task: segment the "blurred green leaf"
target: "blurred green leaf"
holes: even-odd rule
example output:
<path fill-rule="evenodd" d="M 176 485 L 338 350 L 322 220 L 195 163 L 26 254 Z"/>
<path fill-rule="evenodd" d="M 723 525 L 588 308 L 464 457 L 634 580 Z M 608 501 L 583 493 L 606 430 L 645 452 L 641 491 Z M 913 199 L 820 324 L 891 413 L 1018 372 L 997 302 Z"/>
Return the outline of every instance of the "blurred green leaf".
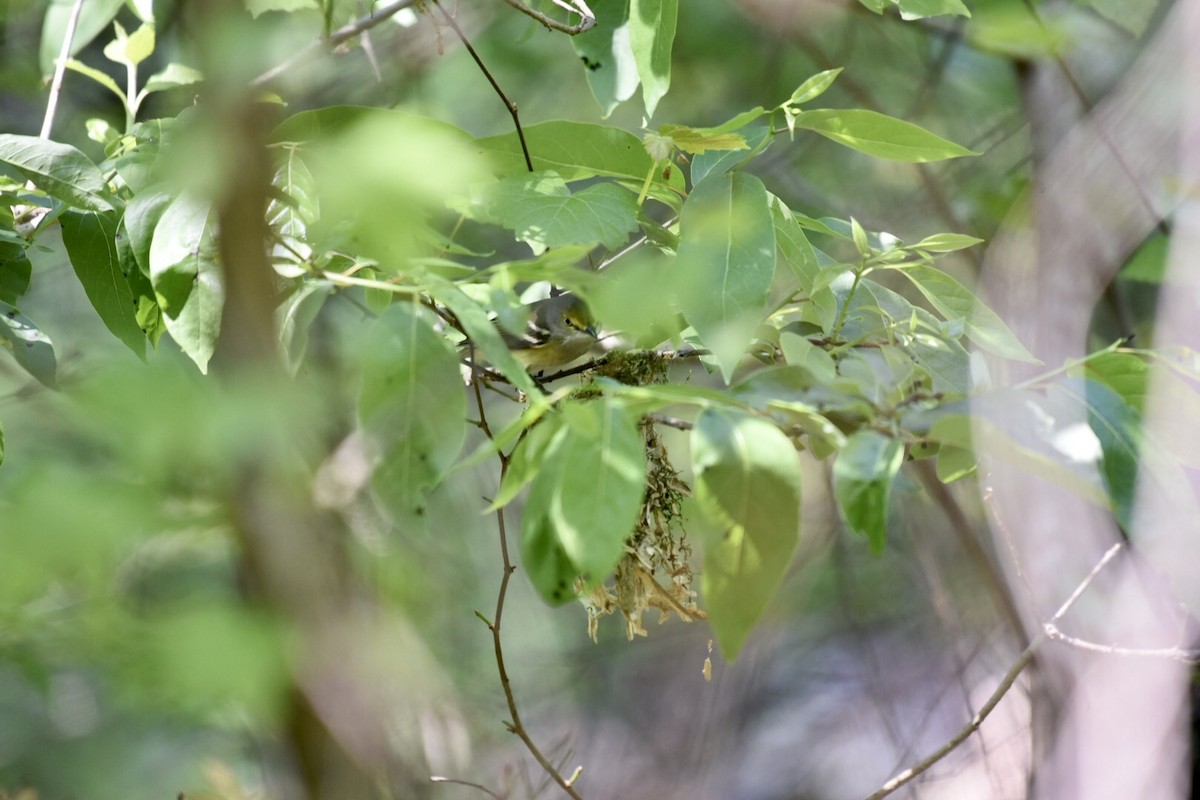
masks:
<path fill-rule="evenodd" d="M 53 346 L 48 336 L 39 329 L 35 323 L 7 302 L 0 300 L 0 346 L 8 349 L 21 367 L 40 382 L 50 388 L 57 388 L 56 359 Z"/>
<path fill-rule="evenodd" d="M 758 178 L 742 171 L 730 175 L 714 177 L 697 186 L 685 202 L 681 216 L 678 267 L 682 272 L 680 293 L 682 311 L 707 347 L 712 351 L 727 382 L 750 343 L 755 328 L 762 322 L 766 300 L 775 272 L 776 243 L 766 189 Z"/>
<path fill-rule="evenodd" d="M 548 248 L 577 244 L 592 246 L 599 243 L 612 250 L 619 248 L 636 228 L 636 197 L 630 192 L 612 183 L 596 184 L 573 193 L 555 172 L 540 172 L 522 176 L 515 176 L 502 180 L 488 191 L 489 214 L 516 234 L 517 238 L 534 246 L 536 252 Z"/>
<path fill-rule="evenodd" d="M 705 544 L 703 591 L 716 637 L 725 658 L 733 661 L 775 592 L 789 564 L 799 536 L 800 519 L 801 477 L 797 455 L 790 441 L 773 424 L 736 410 L 709 408 L 700 413 L 692 433 L 692 459 L 700 507 L 713 516 L 722 530 Z"/>
<path fill-rule="evenodd" d="M 872 156 L 906 162 L 928 162 L 978 154 L 949 141 L 943 139 L 916 125 L 866 109 L 818 109 L 797 113 L 793 120 L 795 127 L 810 130 L 843 145 Z"/>
<path fill-rule="evenodd" d="M 913 20 L 945 15 L 971 17 L 971 13 L 961 0 L 898 0 L 898 6 L 903 20 Z"/>
<path fill-rule="evenodd" d="M 139 64 L 153 53 L 155 46 L 155 33 L 153 24 L 144 23 L 131 34 L 127 34 L 123 27 L 118 23 L 114 23 L 116 34 L 115 38 L 106 45 L 103 50 L 105 56 L 112 61 L 131 67 Z"/>
<path fill-rule="evenodd" d="M 603 580 L 612 572 L 624 550 L 625 540 L 632 534 L 645 486 L 645 457 L 642 439 L 632 417 L 611 399 L 564 404 L 559 428 L 547 442 L 522 515 L 522 557 L 533 584 L 547 602 L 558 604 L 573 598 L 574 577 L 581 576 L 587 585 Z"/>
<path fill-rule="evenodd" d="M 116 241 L 120 219 L 115 212 L 104 213 L 69 211 L 60 217 L 63 241 L 76 274 L 93 307 L 111 333 L 115 336 L 139 357 L 144 359 L 146 337 L 136 319 L 137 303 L 118 257 Z"/>
<path fill-rule="evenodd" d="M 96 165 L 83 153 L 72 146 L 30 136 L 7 134 L 0 134 L 0 161 L 9 165 L 44 192 L 74 208 L 96 211 L 108 211 L 114 208 L 105 180 Z"/>
<path fill-rule="evenodd" d="M 89 66 L 75 59 L 69 59 L 66 63 L 66 68 L 85 76 L 111 91 L 118 99 L 124 107 L 128 102 L 128 98 L 112 77 L 100 70 Z"/>
<path fill-rule="evenodd" d="M 1142 446 L 1141 415 L 1110 387 L 1097 381 L 1086 380 L 1081 383 L 1073 381 L 1058 386 L 1086 407 L 1088 423 L 1099 442 L 1101 451 L 1100 468 L 1118 522 L 1127 531 L 1131 530 Z"/>
<path fill-rule="evenodd" d="M 1135 37 L 1141 37 L 1145 32 L 1159 5 L 1158 0 L 1075 0 L 1090 7 L 1105 18 L 1128 31 Z"/>
<path fill-rule="evenodd" d="M 1157 285 L 1162 282 L 1165 272 L 1171 237 L 1156 233 L 1142 243 L 1126 262 L 1117 276 L 1123 281 L 1133 281 Z"/>
<path fill-rule="evenodd" d="M 946 233 L 939 233 L 925 238 L 907 249 L 921 250 L 940 253 L 957 251 L 971 247 L 984 241 L 978 238 L 962 234 Z"/>
<path fill-rule="evenodd" d="M 246 7 L 253 17 L 257 17 L 264 13 L 271 11 L 292 12 L 306 10 L 320 10 L 319 0 L 245 0 Z"/>
<path fill-rule="evenodd" d="M 679 0 L 630 0 L 629 21 L 629 33 L 630 45 L 642 87 L 643 99 L 647 118 L 652 117 L 659 100 L 668 92 L 671 76 L 671 52 L 675 34 Z"/>
<path fill-rule="evenodd" d="M 423 513 L 426 493 L 436 487 L 461 450 L 466 432 L 465 393 L 456 355 L 442 336 L 433 330 L 428 312 L 412 302 L 400 302 L 389 307 L 372 326 L 362 349 L 362 385 L 358 403 L 359 419 L 377 464 L 372 477 L 373 487 L 386 506 L 402 516 Z"/>
<path fill-rule="evenodd" d="M 289 295 L 279 306 L 276 313 L 285 366 L 294 374 L 300 369 L 307 351 L 310 328 L 332 292 L 333 286 L 329 282 L 308 281 L 303 283 Z"/>
<path fill-rule="evenodd" d="M 886 543 L 887 525 L 887 509 L 892 483 L 902 463 L 904 451 L 901 441 L 871 430 L 860 430 L 850 437 L 845 446 L 838 454 L 833 466 L 833 488 L 840 514 L 851 530 L 867 538 L 871 551 L 877 555 L 882 553 Z"/>
<path fill-rule="evenodd" d="M 203 72 L 182 64 L 172 62 L 148 78 L 140 94 L 144 95 L 202 82 L 204 78 Z"/>
<path fill-rule="evenodd" d="M 154 231 L 149 254 L 150 277 L 158 302 L 164 313 L 166 327 L 172 338 L 196 364 L 202 373 L 206 371 L 219 333 L 224 301 L 224 292 L 214 239 L 214 212 L 210 204 L 185 194 L 177 197 L 163 210 Z"/>

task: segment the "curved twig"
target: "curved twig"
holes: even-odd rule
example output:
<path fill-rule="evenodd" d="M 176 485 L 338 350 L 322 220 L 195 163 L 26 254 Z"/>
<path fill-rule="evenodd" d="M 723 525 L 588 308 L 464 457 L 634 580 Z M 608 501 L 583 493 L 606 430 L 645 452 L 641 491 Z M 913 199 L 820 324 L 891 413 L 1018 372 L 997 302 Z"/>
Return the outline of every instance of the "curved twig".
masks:
<path fill-rule="evenodd" d="M 508 4 L 522 13 L 534 19 L 546 27 L 573 36 L 582 33 L 592 28 L 596 23 L 595 15 L 583 0 L 570 0 L 570 6 L 562 2 L 555 3 L 581 16 L 581 23 L 573 26 L 562 23 L 526 5 L 520 0 L 505 0 Z"/>
<path fill-rule="evenodd" d="M 534 171 L 530 154 L 520 120 L 516 103 L 509 98 L 495 79 L 452 15 L 447 12 L 437 0 L 433 0 L 434 5 L 442 15 L 446 22 L 450 26 L 485 76 L 511 115 L 521 147 L 527 169 L 530 173 Z"/>

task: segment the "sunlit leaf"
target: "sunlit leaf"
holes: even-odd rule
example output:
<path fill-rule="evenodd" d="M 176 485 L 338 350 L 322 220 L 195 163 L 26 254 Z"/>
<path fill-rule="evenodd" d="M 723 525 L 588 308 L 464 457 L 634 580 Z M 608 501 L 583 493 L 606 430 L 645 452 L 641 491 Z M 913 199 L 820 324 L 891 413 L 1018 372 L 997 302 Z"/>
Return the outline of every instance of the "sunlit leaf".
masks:
<path fill-rule="evenodd" d="M 87 156 L 72 146 L 30 136 L 7 134 L 0 134 L 0 162 L 8 164 L 45 193 L 75 208 L 96 211 L 108 211 L 114 208 L 101 172 Z"/>
<path fill-rule="evenodd" d="M 60 54 L 76 0 L 52 0 L 48 5 L 42 27 L 39 51 L 39 65 L 43 74 L 48 76 L 53 72 L 55 63 Z M 100 33 L 106 29 L 125 4 L 125 0 L 89 0 L 82 4 L 79 17 L 72 40 L 69 55 L 74 55 L 83 49 Z"/>
<path fill-rule="evenodd" d="M 799 463 L 794 447 L 775 425 L 744 413 L 725 409 L 707 409 L 699 416 L 692 434 L 692 458 L 700 504 L 720 528 L 715 537 L 705 542 L 703 589 L 714 631 L 726 660 L 735 658 L 775 592 L 787 568 L 799 537 L 801 486 Z"/>
<path fill-rule="evenodd" d="M 574 244 L 593 245 L 600 243 L 612 250 L 619 248 L 636 228 L 636 197 L 630 192 L 611 183 L 596 184 L 573 193 L 555 172 L 543 172 L 508 178 L 488 190 L 489 214 L 503 225 L 514 231 L 518 239 L 528 242 L 538 251 L 548 248 Z"/>
<path fill-rule="evenodd" d="M 913 124 L 865 109 L 819 109 L 801 112 L 794 117 L 795 128 L 811 130 L 838 143 L 872 156 L 906 162 L 928 162 L 977 154 Z"/>
<path fill-rule="evenodd" d="M 617 106 L 632 97 L 640 82 L 638 59 L 634 52 L 631 39 L 630 0 L 612 0 L 597 15 L 597 22 L 591 29 L 571 38 L 572 45 L 579 57 L 593 95 L 600 106 L 603 117 L 608 117 Z M 643 39 L 643 48 L 646 31 L 639 34 Z M 657 86 L 650 94 L 659 90 Z M 535 169 L 543 168 L 535 164 Z"/>
<path fill-rule="evenodd" d="M 944 15 L 970 17 L 971 13 L 961 0 L 897 0 L 902 19 L 913 20 Z"/>
<path fill-rule="evenodd" d="M 834 69 L 825 70 L 814 75 L 805 80 L 792 94 L 788 101 L 787 105 L 799 105 L 811 101 L 825 92 L 844 69 L 839 67 Z"/>
<path fill-rule="evenodd" d="M 671 71 L 671 51 L 675 34 L 679 0 L 630 0 L 629 21 L 629 33 L 630 45 L 642 87 L 643 100 L 647 117 L 652 117 L 658 102 L 666 93 L 670 85 Z"/>

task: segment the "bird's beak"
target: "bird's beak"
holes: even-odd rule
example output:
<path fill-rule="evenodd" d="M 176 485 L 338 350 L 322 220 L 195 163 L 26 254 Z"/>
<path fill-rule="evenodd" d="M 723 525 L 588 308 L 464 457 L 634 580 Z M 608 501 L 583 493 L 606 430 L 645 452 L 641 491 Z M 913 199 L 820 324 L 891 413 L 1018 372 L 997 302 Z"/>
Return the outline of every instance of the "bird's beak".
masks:
<path fill-rule="evenodd" d="M 597 340 L 599 338 L 597 329 L 595 325 L 589 325 L 583 330 Z"/>

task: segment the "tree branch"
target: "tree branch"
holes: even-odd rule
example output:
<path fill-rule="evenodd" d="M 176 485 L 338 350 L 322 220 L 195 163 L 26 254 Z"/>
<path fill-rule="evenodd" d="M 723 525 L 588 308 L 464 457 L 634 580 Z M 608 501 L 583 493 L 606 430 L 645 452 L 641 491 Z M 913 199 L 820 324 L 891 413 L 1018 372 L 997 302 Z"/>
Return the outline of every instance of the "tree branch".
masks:
<path fill-rule="evenodd" d="M 396 0 L 396 1 L 337 30 L 327 37 L 323 37 L 313 42 L 276 66 L 254 78 L 249 84 L 253 87 L 258 87 L 270 82 L 323 48 L 330 49 L 382 23 L 400 11 L 415 4 L 419 0 Z"/>
<path fill-rule="evenodd" d="M 1035 637 L 1030 642 L 1006 673 L 995 690 L 979 710 L 963 728 L 944 744 L 931 754 L 887 781 L 880 789 L 868 796 L 865 800 L 881 800 L 931 768 L 948 755 L 976 731 L 1009 691 L 1021 673 L 1032 660 L 1038 647 L 1051 637 L 1048 631 L 1066 614 L 1097 576 L 1111 562 L 1123 545 L 1118 542 L 1109 549 Z"/>
<path fill-rule="evenodd" d="M 496 515 L 503 569 L 493 618 L 489 620 L 477 612 L 492 634 L 494 655 L 501 684 L 511 719 L 505 725 L 510 732 L 518 736 L 544 772 L 558 784 L 566 794 L 575 800 L 583 800 L 573 785 L 574 774 L 571 779 L 564 778 L 561 773 L 540 750 L 522 723 L 504 658 L 501 631 L 508 586 L 516 567 L 512 562 L 509 550 L 506 522 L 503 508 L 496 508 Z M 488 437 L 492 438 L 480 389 L 480 378 L 476 375 L 473 379 L 475 399 L 480 421 L 479 426 Z M 502 485 L 509 465 L 509 458 L 501 450 L 498 454 L 501 466 L 500 481 Z"/>

